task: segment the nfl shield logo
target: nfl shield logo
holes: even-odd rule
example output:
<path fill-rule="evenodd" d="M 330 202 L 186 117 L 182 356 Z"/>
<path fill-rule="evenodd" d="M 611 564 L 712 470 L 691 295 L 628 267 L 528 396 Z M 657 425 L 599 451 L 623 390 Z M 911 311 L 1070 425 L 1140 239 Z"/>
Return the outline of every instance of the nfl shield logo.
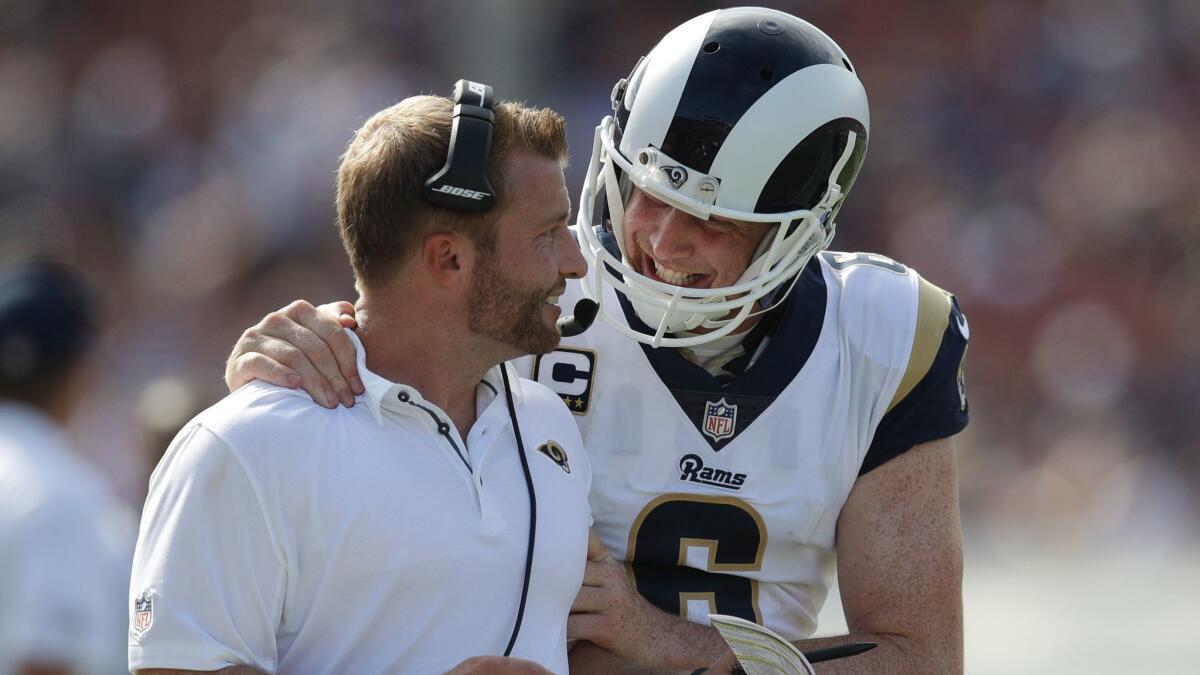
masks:
<path fill-rule="evenodd" d="M 153 619 L 153 601 L 151 593 L 147 591 L 134 600 L 134 615 L 132 625 L 132 632 L 135 637 L 141 637 L 149 630 L 152 625 Z"/>
<path fill-rule="evenodd" d="M 716 402 L 706 402 L 703 429 L 704 433 L 716 442 L 732 436 L 736 427 L 737 405 L 731 405 L 723 398 Z"/>

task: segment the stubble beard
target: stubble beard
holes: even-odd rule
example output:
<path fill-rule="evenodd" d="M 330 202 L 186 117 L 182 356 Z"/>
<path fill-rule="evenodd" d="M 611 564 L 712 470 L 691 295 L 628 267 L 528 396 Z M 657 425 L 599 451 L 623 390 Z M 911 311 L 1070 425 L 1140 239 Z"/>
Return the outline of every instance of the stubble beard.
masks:
<path fill-rule="evenodd" d="M 561 336 L 557 328 L 546 326 L 542 314 L 548 296 L 554 292 L 554 286 L 536 290 L 523 286 L 506 275 L 493 254 L 486 253 L 480 257 L 477 272 L 473 277 L 468 299 L 469 329 L 475 333 L 520 350 L 524 354 L 541 354 L 550 352 L 558 346 Z"/>

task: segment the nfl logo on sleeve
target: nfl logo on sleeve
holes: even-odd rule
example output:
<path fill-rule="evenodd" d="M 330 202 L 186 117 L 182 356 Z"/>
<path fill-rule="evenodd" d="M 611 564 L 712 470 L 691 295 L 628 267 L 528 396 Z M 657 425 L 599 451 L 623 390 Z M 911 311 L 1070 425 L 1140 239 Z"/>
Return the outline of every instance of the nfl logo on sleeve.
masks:
<path fill-rule="evenodd" d="M 150 591 L 145 591 L 139 597 L 134 600 L 134 615 L 131 630 L 134 637 L 139 638 L 143 636 L 151 627 L 153 622 L 153 599 Z"/>
<path fill-rule="evenodd" d="M 718 402 L 706 402 L 703 424 L 704 434 L 710 437 L 715 443 L 733 435 L 735 431 L 738 405 L 729 405 L 723 396 Z"/>

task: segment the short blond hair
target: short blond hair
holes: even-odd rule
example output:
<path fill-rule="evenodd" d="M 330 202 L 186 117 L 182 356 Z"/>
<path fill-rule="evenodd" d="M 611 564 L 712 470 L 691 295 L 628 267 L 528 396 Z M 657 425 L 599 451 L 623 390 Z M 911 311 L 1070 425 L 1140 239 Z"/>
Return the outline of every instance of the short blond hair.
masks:
<path fill-rule="evenodd" d="M 453 211 L 431 205 L 423 199 L 423 183 L 445 163 L 449 144 L 453 104 L 448 98 L 433 96 L 414 96 L 376 113 L 357 130 L 341 160 L 336 183 L 337 225 L 358 282 L 370 287 L 390 281 L 429 233 L 443 229 L 468 235 L 476 245 L 489 250 L 494 246 L 494 216 L 509 197 L 501 165 L 515 149 L 525 149 L 547 158 L 565 162 L 567 155 L 564 118 L 552 109 L 527 107 L 523 103 L 503 101 L 494 106 L 495 122 L 487 174 L 496 192 L 496 206 L 489 212 L 478 214 Z"/>

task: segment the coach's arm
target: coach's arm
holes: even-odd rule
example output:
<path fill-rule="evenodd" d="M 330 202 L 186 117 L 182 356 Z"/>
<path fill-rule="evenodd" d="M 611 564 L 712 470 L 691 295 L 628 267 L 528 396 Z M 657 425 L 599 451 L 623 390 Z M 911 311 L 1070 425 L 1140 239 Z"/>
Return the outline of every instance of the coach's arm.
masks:
<path fill-rule="evenodd" d="M 850 635 L 796 642 L 803 651 L 855 641 L 876 642 L 879 648 L 861 655 L 819 665 L 821 673 L 962 672 L 963 666 L 962 597 L 962 539 L 959 518 L 955 447 L 951 437 L 917 445 L 857 479 L 838 520 L 837 540 L 839 586 Z M 686 621 L 657 609 L 635 593 L 618 563 L 602 558 L 589 564 L 586 588 L 571 618 L 569 636 L 586 640 L 571 653 L 571 672 L 645 672 L 631 662 L 658 668 L 684 669 L 701 667 L 719 657 L 727 648 L 715 629 Z"/>

